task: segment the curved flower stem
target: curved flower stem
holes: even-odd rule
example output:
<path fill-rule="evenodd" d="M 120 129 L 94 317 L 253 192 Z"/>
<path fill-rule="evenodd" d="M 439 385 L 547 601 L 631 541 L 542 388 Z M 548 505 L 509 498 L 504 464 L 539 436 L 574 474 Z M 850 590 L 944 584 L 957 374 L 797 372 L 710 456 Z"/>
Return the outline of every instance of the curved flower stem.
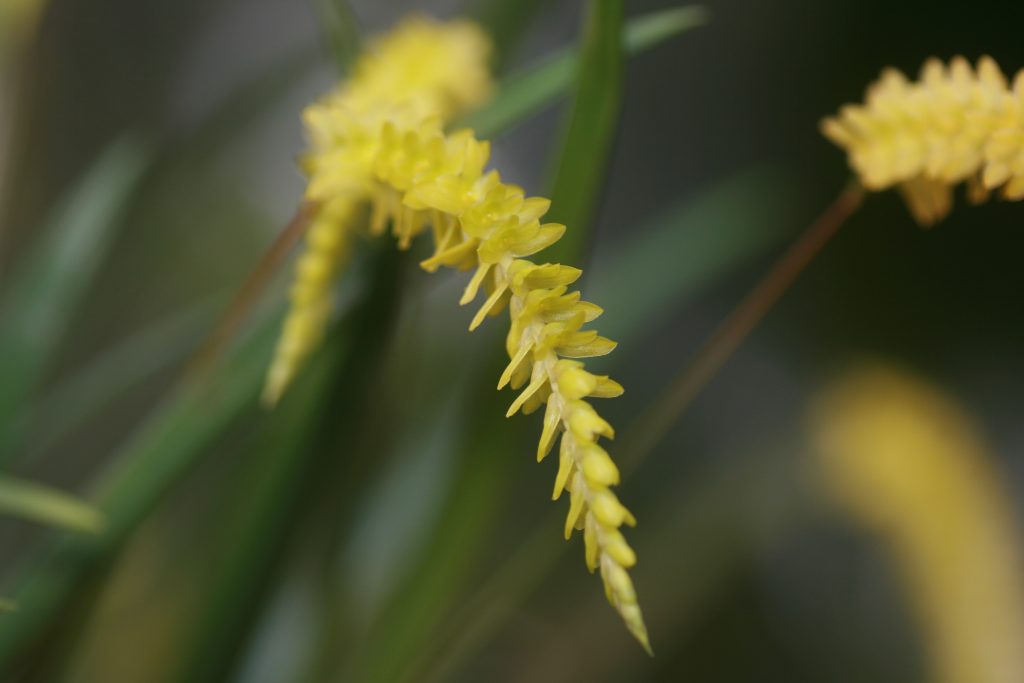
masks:
<path fill-rule="evenodd" d="M 315 204 L 304 203 L 281 232 L 277 236 L 255 268 L 230 303 L 224 314 L 200 347 L 189 364 L 186 374 L 189 379 L 198 379 L 205 375 L 216 362 L 226 346 L 235 335 L 249 313 L 258 301 L 261 294 L 270 280 L 283 264 L 288 255 L 304 236 L 308 228 L 315 209 Z"/>
<path fill-rule="evenodd" d="M 652 409 L 637 420 L 631 427 L 621 451 L 628 456 L 630 465 L 634 466 L 658 444 L 708 383 L 717 373 L 751 332 L 793 284 L 799 276 L 862 203 L 865 193 L 859 183 L 852 180 L 833 202 L 770 269 L 707 340 L 693 359 L 652 404 Z"/>

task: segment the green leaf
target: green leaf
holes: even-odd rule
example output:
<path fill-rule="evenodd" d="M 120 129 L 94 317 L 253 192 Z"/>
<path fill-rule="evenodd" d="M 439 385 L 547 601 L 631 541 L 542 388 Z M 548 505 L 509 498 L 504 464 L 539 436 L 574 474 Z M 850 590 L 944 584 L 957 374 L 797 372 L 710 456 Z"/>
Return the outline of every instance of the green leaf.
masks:
<path fill-rule="evenodd" d="M 529 27 L 534 17 L 540 9 L 549 4 L 542 0 L 490 0 L 486 2 L 476 2 L 462 3 L 467 5 L 465 14 L 471 13 L 486 29 L 494 45 L 493 67 L 496 73 L 500 73 L 512 50 L 521 40 L 522 36 Z"/>
<path fill-rule="evenodd" d="M 358 480 L 348 468 L 365 466 L 339 457 L 338 449 L 324 446 L 342 439 L 347 448 L 365 417 L 365 396 L 379 376 L 379 364 L 387 352 L 387 340 L 395 320 L 400 278 L 396 272 L 402 256 L 388 244 L 376 259 L 372 283 L 367 289 L 367 296 L 337 328 L 275 411 L 266 417 L 254 437 L 252 449 L 232 491 L 226 493 L 221 513 L 212 523 L 215 551 L 203 589 L 206 597 L 202 609 L 193 621 L 181 654 L 177 680 L 197 683 L 228 680 L 237 656 L 258 617 L 291 542 L 299 535 L 308 534 L 316 522 L 325 522 L 310 513 L 323 513 L 322 502 L 355 498 L 355 492 L 345 488 Z M 325 521 L 334 524 L 333 514 Z"/>
<path fill-rule="evenodd" d="M 0 612 L 13 612 L 17 610 L 17 605 L 12 601 L 5 599 L 0 599 Z"/>
<path fill-rule="evenodd" d="M 104 477 L 94 498 L 107 515 L 104 533 L 93 537 L 61 535 L 29 555 L 13 574 L 8 587 L 19 604 L 18 613 L 0 621 L 0 670 L 7 668 L 22 648 L 39 637 L 85 580 L 103 567 L 104 561 L 117 551 L 132 532 L 203 455 L 215 440 L 248 409 L 255 409 L 255 401 L 278 328 L 277 320 L 267 324 L 243 344 L 230 360 L 203 385 L 184 385 L 167 397 L 116 454 L 112 468 Z"/>
<path fill-rule="evenodd" d="M 801 196 L 793 191 L 798 181 L 785 168 L 763 167 L 745 171 L 702 190 L 670 207 L 649 223 L 629 232 L 628 241 L 609 245 L 595 254 L 585 288 L 586 298 L 600 304 L 606 311 L 600 320 L 601 332 L 621 341 L 635 336 L 635 331 L 656 329 L 658 322 L 693 299 L 700 292 L 755 255 L 793 235 L 800 216 Z"/>
<path fill-rule="evenodd" d="M 618 123 L 623 87 L 623 65 L 622 30 L 624 10 L 622 0 L 591 0 L 588 4 L 584 30 L 582 54 L 576 81 L 576 92 L 565 130 L 561 138 L 561 151 L 555 162 L 555 170 L 550 192 L 552 203 L 547 220 L 565 224 L 568 228 L 563 238 L 545 252 L 545 258 L 555 262 L 576 262 L 580 257 L 606 175 L 607 164 Z"/>
<path fill-rule="evenodd" d="M 341 70 L 347 71 L 359 56 L 361 45 L 360 30 L 354 13 L 349 3 L 344 0 L 315 0 L 314 5 L 318 16 L 321 29 L 334 55 L 336 63 Z"/>
<path fill-rule="evenodd" d="M 0 514 L 13 516 L 51 526 L 79 532 L 99 533 L 104 527 L 103 515 L 95 508 L 67 494 L 45 486 L 9 477 L 0 477 Z"/>
<path fill-rule="evenodd" d="M 37 244 L 12 277 L 0 302 L 0 372 L 0 463 L 11 461 L 16 436 L 13 417 L 31 397 L 68 328 L 77 306 L 113 241 L 120 217 L 133 194 L 148 163 L 149 155 L 135 139 L 125 138 L 110 146 L 78 183 L 45 226 Z"/>
<path fill-rule="evenodd" d="M 557 52 L 536 65 L 503 79 L 494 100 L 455 123 L 452 128 L 471 128 L 482 138 L 491 138 L 514 127 L 555 102 L 569 90 L 579 65 L 579 48 L 575 46 Z M 702 7 L 684 7 L 654 12 L 629 21 L 625 27 L 623 42 L 626 53 L 631 56 L 641 53 L 674 36 L 707 22 L 707 13 Z"/>
<path fill-rule="evenodd" d="M 98 411 L 131 389 L 188 357 L 215 319 L 215 314 L 223 304 L 223 297 L 217 296 L 189 306 L 162 319 L 102 351 L 82 368 L 57 384 L 32 404 L 21 418 L 29 424 L 38 424 L 45 420 L 45 427 L 35 451 L 49 449 L 71 431 L 86 422 Z"/>

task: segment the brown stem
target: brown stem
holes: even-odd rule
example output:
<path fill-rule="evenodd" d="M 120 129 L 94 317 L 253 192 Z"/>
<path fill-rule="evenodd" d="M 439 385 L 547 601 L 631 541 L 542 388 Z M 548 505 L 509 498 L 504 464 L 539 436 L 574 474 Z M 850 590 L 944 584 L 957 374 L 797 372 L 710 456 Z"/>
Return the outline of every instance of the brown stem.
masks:
<path fill-rule="evenodd" d="M 835 200 L 773 266 L 708 339 L 693 359 L 653 404 L 653 409 L 637 420 L 625 437 L 626 445 L 621 452 L 629 458 L 629 465 L 634 468 L 663 438 L 700 392 L 716 374 L 749 334 L 789 288 L 863 201 L 864 189 L 854 181 L 845 188 Z"/>
<path fill-rule="evenodd" d="M 233 299 L 218 323 L 200 347 L 189 364 L 185 377 L 189 380 L 196 380 L 204 377 L 221 355 L 225 347 L 235 335 L 273 276 L 280 268 L 289 254 L 303 237 L 308 228 L 315 210 L 315 205 L 307 202 L 303 204 L 285 227 L 278 235 Z"/>

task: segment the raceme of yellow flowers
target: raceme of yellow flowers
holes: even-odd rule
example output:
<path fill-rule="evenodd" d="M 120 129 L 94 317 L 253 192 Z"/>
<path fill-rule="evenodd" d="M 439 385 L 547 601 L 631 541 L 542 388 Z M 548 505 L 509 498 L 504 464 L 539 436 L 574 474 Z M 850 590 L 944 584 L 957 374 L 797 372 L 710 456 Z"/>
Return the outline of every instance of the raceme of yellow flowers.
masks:
<path fill-rule="evenodd" d="M 1019 571 L 1024 557 L 1010 499 L 994 467 L 993 458 L 962 407 L 933 386 L 884 366 L 871 366 L 833 384 L 818 403 L 814 421 L 824 485 L 850 517 L 882 541 L 909 596 L 911 607 L 920 624 L 933 680 L 943 683 L 998 683 L 1024 680 L 1024 595 Z"/>
<path fill-rule="evenodd" d="M 609 488 L 619 482 L 619 471 L 598 440 L 613 437 L 613 429 L 586 399 L 621 395 L 622 387 L 612 379 L 588 373 L 577 359 L 608 354 L 616 344 L 584 326 L 603 312 L 569 288 L 582 271 L 565 265 L 533 262 L 529 258 L 562 238 L 566 226 L 540 221 L 551 204 L 547 199 L 525 196 L 522 188 L 502 182 L 497 171 L 487 169 L 489 145 L 466 130 L 446 134 L 443 126 L 455 114 L 481 102 L 491 89 L 487 69 L 488 41 L 478 29 L 466 22 L 438 23 L 420 18 L 406 21 L 391 34 L 372 42 L 347 83 L 306 110 L 304 118 L 311 146 L 302 163 L 309 178 L 306 197 L 315 212 L 291 293 L 291 306 L 263 394 L 268 404 L 277 401 L 305 358 L 320 343 L 330 313 L 332 287 L 366 206 L 370 206 L 369 233 L 379 236 L 390 226 L 402 249 L 423 232 L 433 237 L 434 253 L 420 265 L 430 273 L 443 266 L 473 273 L 460 303 L 469 304 L 483 292 L 484 300 L 469 329 L 508 308 L 511 324 L 506 344 L 510 360 L 497 385 L 521 390 L 506 415 L 544 410 L 543 428 L 536 454 L 541 461 L 560 439 L 554 499 L 567 490 L 571 501 L 564 529 L 567 540 L 574 529 L 583 531 L 587 567 L 600 572 L 607 596 L 636 638 L 649 650 L 647 634 L 628 569 L 637 559 L 618 528 L 636 521 Z"/>
<path fill-rule="evenodd" d="M 888 68 L 868 90 L 865 103 L 844 106 L 836 117 L 823 120 L 822 133 L 849 154 L 849 163 L 867 189 L 876 191 L 898 186 L 917 222 L 929 226 L 945 217 L 951 209 L 953 185 L 966 181 L 969 198 L 976 203 L 986 200 L 990 192 L 1001 188 L 1002 197 L 1012 200 L 1024 199 L 1024 70 L 1019 71 L 1011 86 L 994 60 L 983 56 L 974 69 L 963 57 L 955 57 L 948 66 L 933 58 L 924 64 L 918 81 L 912 83 L 901 72 Z"/>

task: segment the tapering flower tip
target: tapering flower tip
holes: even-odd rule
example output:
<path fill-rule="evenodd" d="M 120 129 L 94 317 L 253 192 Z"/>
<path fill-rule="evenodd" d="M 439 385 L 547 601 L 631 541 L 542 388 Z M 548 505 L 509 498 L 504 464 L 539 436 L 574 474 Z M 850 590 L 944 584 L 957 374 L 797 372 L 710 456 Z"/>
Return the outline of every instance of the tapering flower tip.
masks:
<path fill-rule="evenodd" d="M 276 405 L 306 359 L 319 345 L 323 339 L 333 305 L 333 281 L 347 260 L 348 252 L 347 230 L 355 211 L 355 205 L 344 196 L 317 206 L 306 239 L 306 249 L 298 259 L 295 277 L 290 290 L 290 305 L 271 365 L 268 370 L 261 398 L 263 405 L 269 408 Z"/>
<path fill-rule="evenodd" d="M 849 164 L 865 187 L 876 191 L 898 186 L 915 220 L 928 227 L 946 216 L 952 207 L 952 186 L 967 181 L 971 201 L 983 201 L 991 190 L 1001 188 L 1002 197 L 1012 200 L 1024 199 L 1024 71 L 1018 72 L 1012 86 L 992 58 L 982 57 L 974 68 L 963 57 L 956 57 L 947 65 L 934 58 L 926 62 L 917 81 L 911 81 L 895 69 L 887 69 L 868 89 L 864 103 L 842 106 L 837 116 L 822 121 L 821 133 L 848 153 Z"/>

